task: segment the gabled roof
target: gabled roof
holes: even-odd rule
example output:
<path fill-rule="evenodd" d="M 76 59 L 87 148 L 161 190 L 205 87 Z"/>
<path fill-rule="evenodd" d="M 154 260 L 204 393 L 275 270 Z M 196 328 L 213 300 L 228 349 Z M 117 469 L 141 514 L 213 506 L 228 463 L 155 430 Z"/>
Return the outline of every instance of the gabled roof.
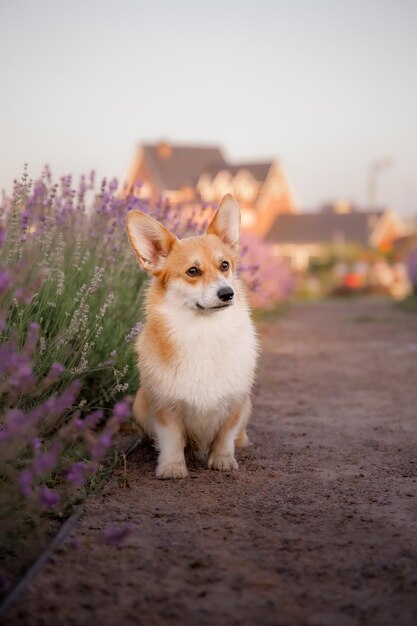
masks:
<path fill-rule="evenodd" d="M 231 164 L 226 161 L 221 150 L 215 146 L 195 146 L 164 144 L 146 144 L 142 146 L 145 164 L 151 176 L 160 190 L 178 190 L 184 187 L 194 187 L 202 174 L 207 174 L 213 178 L 221 171 L 227 171 L 234 177 L 238 171 L 247 170 L 257 182 L 264 182 L 273 164 L 273 161 Z"/>
<path fill-rule="evenodd" d="M 280 244 L 321 244 L 335 242 L 355 243 L 367 246 L 373 231 L 383 214 L 383 211 L 354 211 L 341 214 L 333 212 L 286 214 L 279 215 L 273 224 L 266 238 L 270 242 Z"/>
<path fill-rule="evenodd" d="M 143 145 L 144 159 L 150 174 L 160 189 L 167 190 L 177 190 L 188 186 L 193 187 L 202 173 L 214 167 L 220 169 L 226 166 L 225 160 L 221 151 L 218 147 L 204 146 L 193 146 L 171 145 L 167 146 L 168 155 L 161 152 L 159 144 L 151 145 Z"/>

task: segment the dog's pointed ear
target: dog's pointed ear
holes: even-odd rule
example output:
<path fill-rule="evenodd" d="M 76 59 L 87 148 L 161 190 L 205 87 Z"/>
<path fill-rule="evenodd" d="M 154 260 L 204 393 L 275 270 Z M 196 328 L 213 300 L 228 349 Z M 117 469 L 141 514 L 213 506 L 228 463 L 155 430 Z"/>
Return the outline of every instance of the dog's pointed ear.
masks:
<path fill-rule="evenodd" d="M 239 206 L 234 198 L 231 194 L 226 194 L 221 201 L 219 207 L 207 229 L 207 234 L 215 234 L 226 244 L 236 251 L 239 249 L 240 237 L 240 210 Z"/>
<path fill-rule="evenodd" d="M 128 236 L 132 247 L 137 255 L 140 265 L 147 271 L 154 274 L 158 272 L 163 266 L 164 260 L 168 255 L 177 239 L 169 230 L 153 218 L 138 210 L 131 210 L 127 215 L 127 226 Z"/>

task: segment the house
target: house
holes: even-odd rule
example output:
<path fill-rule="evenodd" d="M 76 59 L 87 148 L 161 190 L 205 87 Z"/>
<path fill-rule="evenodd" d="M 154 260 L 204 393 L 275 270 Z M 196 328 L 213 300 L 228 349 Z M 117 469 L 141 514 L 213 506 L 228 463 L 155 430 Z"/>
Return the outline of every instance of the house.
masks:
<path fill-rule="evenodd" d="M 293 191 L 280 162 L 275 160 L 249 163 L 229 163 L 219 146 L 179 145 L 162 142 L 157 144 L 146 144 L 139 147 L 133 161 L 124 186 L 124 195 L 132 193 L 153 203 L 162 197 L 174 205 L 181 205 L 185 208 L 203 204 L 217 204 L 225 193 L 231 193 L 237 198 L 242 210 L 242 228 L 264 237 L 279 214 L 296 214 L 297 207 Z"/>
<path fill-rule="evenodd" d="M 345 202 L 338 202 L 333 205 L 324 207 L 320 212 L 304 213 L 277 216 L 265 239 L 272 244 L 276 255 L 287 260 L 296 270 L 303 270 L 307 268 L 311 259 L 319 257 L 324 246 L 342 246 L 348 244 L 377 249 L 386 250 L 391 246 L 393 241 L 404 232 L 403 222 L 390 210 L 360 210 Z"/>

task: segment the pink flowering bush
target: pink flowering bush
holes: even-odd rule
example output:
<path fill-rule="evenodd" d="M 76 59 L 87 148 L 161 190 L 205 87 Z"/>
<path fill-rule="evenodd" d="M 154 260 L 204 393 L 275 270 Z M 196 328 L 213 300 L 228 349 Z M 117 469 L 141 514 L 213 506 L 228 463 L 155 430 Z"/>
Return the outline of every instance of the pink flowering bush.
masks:
<path fill-rule="evenodd" d="M 266 309 L 274 308 L 278 303 L 288 298 L 294 291 L 294 279 L 289 268 L 285 265 L 274 255 L 272 246 L 254 235 L 246 233 L 242 237 L 242 260 L 240 272 L 242 277 L 250 287 L 250 297 L 252 304 L 255 308 Z"/>

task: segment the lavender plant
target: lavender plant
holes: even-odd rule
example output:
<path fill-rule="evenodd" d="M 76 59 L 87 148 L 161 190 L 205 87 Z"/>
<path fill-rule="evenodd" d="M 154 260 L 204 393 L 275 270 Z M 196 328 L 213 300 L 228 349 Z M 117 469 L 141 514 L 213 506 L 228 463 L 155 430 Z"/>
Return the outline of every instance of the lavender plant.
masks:
<path fill-rule="evenodd" d="M 115 182 L 103 182 L 99 193 L 94 192 L 92 176 L 88 182 L 83 178 L 75 191 L 69 177 L 61 178 L 59 185 L 53 185 L 47 169 L 41 180 L 32 183 L 25 172 L 21 181 L 15 183 L 13 197 L 4 202 L 1 210 L 0 245 L 0 531 L 2 538 L 0 557 L 16 550 L 16 542 L 32 536 L 35 527 L 41 531 L 45 525 L 44 511 L 52 510 L 63 516 L 88 479 L 98 471 L 120 422 L 130 415 L 130 405 L 117 399 L 125 395 L 136 376 L 130 340 L 138 329 L 134 328 L 140 314 L 141 290 L 143 279 L 127 250 L 124 233 L 124 217 L 129 207 L 115 196 Z M 85 201 L 90 191 L 90 205 Z"/>

